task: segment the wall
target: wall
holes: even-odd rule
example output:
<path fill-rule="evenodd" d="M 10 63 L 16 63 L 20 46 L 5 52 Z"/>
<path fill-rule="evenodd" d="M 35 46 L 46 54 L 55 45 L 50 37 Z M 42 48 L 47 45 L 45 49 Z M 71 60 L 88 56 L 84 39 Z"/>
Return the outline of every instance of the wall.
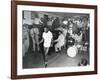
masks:
<path fill-rule="evenodd" d="M 33 18 L 32 20 L 31 17 L 31 11 L 24 11 L 24 17 L 25 19 L 23 21 L 23 25 L 24 23 L 27 24 L 32 25 L 34 22 Z M 55 17 L 59 16 L 60 19 L 62 19 L 62 16 L 60 15 L 56 15 L 52 13 L 44 12 L 40 11 L 42 12 L 37 12 L 33 11 L 38 14 L 39 18 L 43 18 L 45 13 L 47 15 L 49 16 L 47 17 Z M 34 13 L 33 15 L 35 16 Z M 34 16 L 34 18 L 35 18 L 35 17 Z"/>
<path fill-rule="evenodd" d="M 10 70 L 11 66 L 11 4 L 10 0 L 0 0 L 0 80 L 10 80 L 10 75 L 11 73 L 10 74 L 11 68 Z M 32 80 L 100 80 L 100 72 L 100 68 L 98 68 L 98 72 L 99 74 L 97 75 L 91 75 L 77 76 L 73 76 L 61 77 L 49 78 L 29 79 Z M 98 18 L 100 15 L 100 4 L 99 6 L 100 1 L 99 3 L 100 0 L 35 0 L 38 1 L 43 1 L 48 2 L 46 1 L 51 2 L 63 3 L 67 3 L 80 4 L 87 4 L 98 5 L 99 10 L 98 11 L 98 15 L 99 13 Z M 99 33 L 100 28 L 100 24 L 98 24 L 98 35 L 100 32 Z M 99 50 L 98 53 L 98 61 L 100 61 L 100 57 L 99 59 L 100 53 L 99 55 L 100 49 Z M 98 49 L 99 48 L 100 48 L 100 42 L 98 42 Z M 100 67 L 100 62 L 98 62 L 98 67 Z M 98 37 L 98 41 L 100 40 L 100 37 Z M 100 21 L 100 18 L 97 20 Z"/>

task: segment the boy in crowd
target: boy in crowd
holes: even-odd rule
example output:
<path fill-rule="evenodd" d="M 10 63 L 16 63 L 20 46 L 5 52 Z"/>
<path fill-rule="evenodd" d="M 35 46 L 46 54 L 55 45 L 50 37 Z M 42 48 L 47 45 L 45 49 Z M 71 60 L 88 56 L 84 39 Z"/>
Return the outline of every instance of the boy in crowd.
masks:
<path fill-rule="evenodd" d="M 49 31 L 47 27 L 46 28 L 45 26 L 44 31 L 42 35 L 42 39 L 43 38 L 40 42 L 40 43 L 44 41 L 43 46 L 44 46 L 45 58 L 44 59 L 45 63 L 45 67 L 47 67 L 47 56 L 49 49 L 51 45 L 51 43 L 53 36 L 51 32 Z"/>

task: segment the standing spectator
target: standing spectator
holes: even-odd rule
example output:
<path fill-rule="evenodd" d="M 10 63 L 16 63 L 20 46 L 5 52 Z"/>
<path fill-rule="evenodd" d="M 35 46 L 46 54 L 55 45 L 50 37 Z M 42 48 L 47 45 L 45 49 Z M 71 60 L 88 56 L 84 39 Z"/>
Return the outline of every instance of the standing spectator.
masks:
<path fill-rule="evenodd" d="M 33 44 L 33 51 L 36 51 L 37 48 L 38 52 L 40 50 L 39 43 L 39 30 L 36 26 L 34 29 L 33 27 L 30 31 L 30 34 L 32 38 Z"/>
<path fill-rule="evenodd" d="M 57 18 L 53 21 L 52 26 L 54 29 L 59 27 L 60 26 L 60 22 L 59 17 L 55 17 Z"/>
<path fill-rule="evenodd" d="M 48 16 L 49 15 L 44 14 L 44 16 L 45 17 L 41 18 L 42 24 L 43 27 L 47 27 L 47 23 L 49 19 Z"/>
<path fill-rule="evenodd" d="M 35 51 L 36 47 L 35 49 L 35 39 L 34 28 L 32 26 L 32 29 L 30 31 L 30 35 L 32 39 L 33 45 L 33 49 L 31 50 Z"/>
<path fill-rule="evenodd" d="M 36 26 L 33 30 L 34 30 L 34 34 L 35 42 L 35 46 L 37 46 L 37 50 L 40 51 L 39 42 L 39 30 Z"/>
<path fill-rule="evenodd" d="M 29 36 L 28 29 L 28 25 L 26 24 L 24 24 L 22 30 L 23 34 L 22 32 L 22 52 L 24 57 L 25 55 L 26 52 L 27 54 L 29 47 Z"/>

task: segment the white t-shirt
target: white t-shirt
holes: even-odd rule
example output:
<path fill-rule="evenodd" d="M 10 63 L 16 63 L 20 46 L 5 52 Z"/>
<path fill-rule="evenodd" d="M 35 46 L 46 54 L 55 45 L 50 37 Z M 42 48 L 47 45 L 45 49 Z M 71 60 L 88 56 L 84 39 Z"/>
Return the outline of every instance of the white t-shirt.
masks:
<path fill-rule="evenodd" d="M 44 31 L 42 36 L 44 40 L 44 47 L 50 47 L 52 38 L 53 37 L 51 32 L 49 30 L 47 33 L 45 32 Z"/>

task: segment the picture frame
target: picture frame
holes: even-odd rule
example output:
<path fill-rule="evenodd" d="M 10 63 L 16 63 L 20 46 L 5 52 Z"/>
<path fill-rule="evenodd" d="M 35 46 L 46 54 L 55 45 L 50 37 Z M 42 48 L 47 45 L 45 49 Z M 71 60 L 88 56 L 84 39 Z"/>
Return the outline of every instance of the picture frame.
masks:
<path fill-rule="evenodd" d="M 35 78 L 52 77 L 68 76 L 83 75 L 97 74 L 97 6 L 95 5 L 88 5 L 76 4 L 72 4 L 56 3 L 40 2 L 24 1 L 11 1 L 11 78 L 14 79 L 18 79 Z M 40 68 L 28 69 L 23 69 L 22 66 L 23 66 L 20 54 L 22 55 L 22 40 L 18 37 L 22 37 L 22 20 L 25 19 L 26 19 L 24 14 L 23 10 L 27 10 L 31 11 L 31 10 L 39 12 L 38 11 L 52 12 L 53 11 L 59 12 L 61 11 L 67 13 L 65 12 L 74 13 L 84 13 L 84 14 L 88 13 L 90 16 L 90 48 L 90 63 L 89 67 L 77 67 L 71 68 L 71 69 L 67 67 L 57 68 L 46 68 L 48 69 L 43 68 L 39 69 Z M 34 15 L 29 18 L 34 19 Z M 31 13 L 30 15 L 32 15 Z M 70 71 L 71 70 L 73 71 Z"/>

